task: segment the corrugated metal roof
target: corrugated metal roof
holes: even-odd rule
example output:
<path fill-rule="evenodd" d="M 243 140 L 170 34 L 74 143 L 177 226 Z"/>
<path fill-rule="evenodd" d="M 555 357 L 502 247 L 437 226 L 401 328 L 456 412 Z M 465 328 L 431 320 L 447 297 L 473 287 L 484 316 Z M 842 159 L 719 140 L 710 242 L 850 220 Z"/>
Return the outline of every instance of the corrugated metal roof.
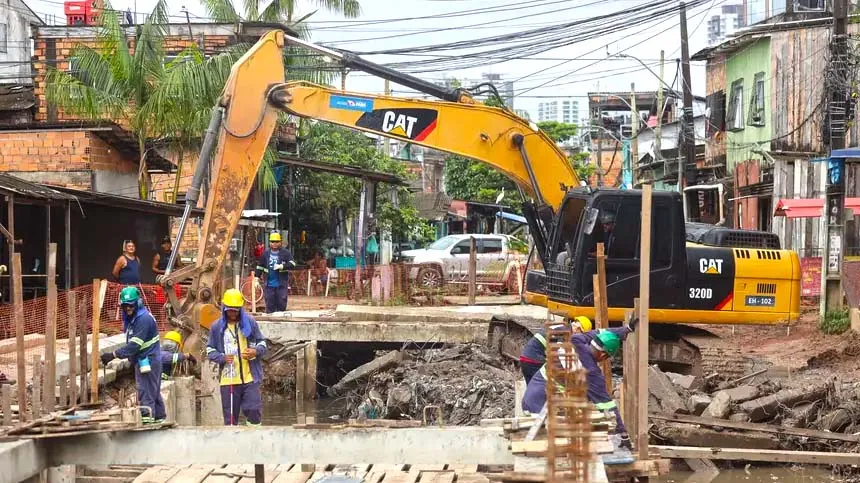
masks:
<path fill-rule="evenodd" d="M 56 189 L 73 196 L 81 203 L 88 204 L 95 204 L 117 208 L 122 208 L 130 210 L 177 217 L 183 215 L 184 205 L 139 199 L 107 193 L 99 192 L 86 191 L 63 187 L 57 187 Z M 203 216 L 205 212 L 201 209 L 193 209 L 192 216 Z"/>
<path fill-rule="evenodd" d="M 32 199 L 62 201 L 76 200 L 75 196 L 61 192 L 44 185 L 29 182 L 14 176 L 7 173 L 0 173 L 0 191 L 5 193 Z"/>

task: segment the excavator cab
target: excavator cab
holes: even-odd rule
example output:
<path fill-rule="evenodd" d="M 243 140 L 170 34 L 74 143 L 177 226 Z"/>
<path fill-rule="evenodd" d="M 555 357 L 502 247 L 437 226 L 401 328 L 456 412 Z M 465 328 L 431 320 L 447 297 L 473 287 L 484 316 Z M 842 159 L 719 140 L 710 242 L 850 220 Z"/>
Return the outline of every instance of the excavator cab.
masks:
<path fill-rule="evenodd" d="M 527 290 L 544 292 L 549 300 L 566 305 L 590 307 L 594 304 L 593 274 L 597 273 L 597 245 L 603 242 L 606 259 L 607 296 L 611 306 L 632 307 L 639 290 L 640 253 L 641 190 L 611 190 L 578 188 L 568 192 L 563 202 L 546 250 L 547 256 L 544 260 L 544 275 L 537 271 L 530 271 L 527 277 Z M 680 306 L 686 281 L 686 263 L 685 238 L 682 199 L 676 192 L 653 192 L 651 258 L 652 307 L 675 308 Z"/>

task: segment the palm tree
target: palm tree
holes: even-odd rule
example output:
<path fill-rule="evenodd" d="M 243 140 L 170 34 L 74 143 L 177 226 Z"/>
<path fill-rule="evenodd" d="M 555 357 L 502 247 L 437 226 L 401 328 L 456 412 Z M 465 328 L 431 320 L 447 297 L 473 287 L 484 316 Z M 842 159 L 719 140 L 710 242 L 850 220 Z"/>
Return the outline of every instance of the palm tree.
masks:
<path fill-rule="evenodd" d="M 77 45 L 71 53 L 70 64 L 77 67 L 71 72 L 54 69 L 48 71 L 46 95 L 49 101 L 67 113 L 89 120 L 111 119 L 135 135 L 140 153 L 139 188 L 141 198 L 148 198 L 149 181 L 145 163 L 148 142 L 158 141 L 181 154 L 193 148 L 196 141 L 205 130 L 209 111 L 220 94 L 232 64 L 242 52 L 231 50 L 207 59 L 193 46 L 168 62 L 164 46 L 168 16 L 166 0 L 159 0 L 144 24 L 137 26 L 130 40 L 115 15 L 104 15 L 94 46 Z M 105 3 L 105 11 L 112 11 L 110 4 Z M 133 52 L 129 49 L 131 39 L 135 47 Z"/>

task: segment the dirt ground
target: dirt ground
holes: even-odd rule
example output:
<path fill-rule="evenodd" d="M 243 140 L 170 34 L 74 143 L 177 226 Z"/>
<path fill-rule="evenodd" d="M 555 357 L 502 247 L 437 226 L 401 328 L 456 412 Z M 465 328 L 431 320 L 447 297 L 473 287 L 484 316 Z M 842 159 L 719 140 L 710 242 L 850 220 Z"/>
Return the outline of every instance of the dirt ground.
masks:
<path fill-rule="evenodd" d="M 831 376 L 839 376 L 846 381 L 860 380 L 860 335 L 850 330 L 840 335 L 825 335 L 818 329 L 819 317 L 817 308 L 806 308 L 798 323 L 788 329 L 784 326 L 773 327 L 769 326 L 729 326 L 706 326 L 708 330 L 720 336 L 726 344 L 737 345 L 745 357 L 766 361 L 777 367 L 783 367 L 793 371 L 813 373 L 825 373 Z"/>

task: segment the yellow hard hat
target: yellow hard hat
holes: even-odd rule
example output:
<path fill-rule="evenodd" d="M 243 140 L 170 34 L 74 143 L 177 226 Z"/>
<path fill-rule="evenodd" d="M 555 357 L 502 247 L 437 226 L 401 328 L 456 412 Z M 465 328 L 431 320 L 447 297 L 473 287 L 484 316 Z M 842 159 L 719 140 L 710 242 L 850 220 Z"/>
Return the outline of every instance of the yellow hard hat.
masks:
<path fill-rule="evenodd" d="M 182 338 L 180 333 L 176 331 L 170 331 L 166 333 L 163 335 L 164 340 L 169 340 L 174 342 L 178 345 L 182 346 Z"/>
<path fill-rule="evenodd" d="M 591 321 L 588 317 L 584 316 L 578 316 L 573 320 L 578 323 L 581 328 L 583 332 L 587 332 L 593 330 L 593 325 Z"/>
<path fill-rule="evenodd" d="M 269 239 L 270 242 L 273 241 L 279 242 L 282 241 L 281 236 L 282 235 L 278 232 L 274 232 L 270 234 Z"/>
<path fill-rule="evenodd" d="M 244 305 L 244 299 L 242 294 L 239 290 L 235 289 L 229 289 L 225 291 L 222 297 L 222 304 L 227 307 L 236 308 L 242 308 Z"/>

